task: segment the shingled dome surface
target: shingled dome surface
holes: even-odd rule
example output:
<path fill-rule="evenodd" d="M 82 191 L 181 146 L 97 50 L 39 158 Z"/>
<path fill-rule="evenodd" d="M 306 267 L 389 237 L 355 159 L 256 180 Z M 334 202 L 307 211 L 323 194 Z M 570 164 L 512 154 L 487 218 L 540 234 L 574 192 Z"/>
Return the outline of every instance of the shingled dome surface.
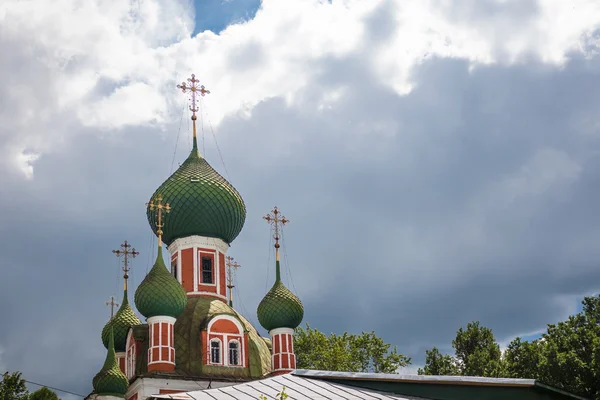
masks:
<path fill-rule="evenodd" d="M 164 203 L 169 203 L 172 208 L 164 222 L 163 235 L 163 240 L 168 246 L 176 239 L 194 235 L 218 238 L 229 244 L 236 238 L 242 229 L 246 218 L 246 208 L 242 198 L 235 188 L 225 179 L 212 168 L 204 158 L 200 157 L 194 141 L 194 147 L 190 155 L 185 161 L 153 194 L 150 201 L 154 202 L 160 194 Z M 147 210 L 147 217 L 153 231 L 157 233 L 157 225 L 156 210 L 149 206 Z"/>
<path fill-rule="evenodd" d="M 137 308 L 141 314 L 148 318 L 156 316 L 162 316 L 177 317 L 183 312 L 187 301 L 187 296 L 185 291 L 179 282 L 170 274 L 165 265 L 162 254 L 162 247 L 159 247 L 156 261 L 153 267 L 138 287 L 136 291 L 134 300 Z"/>
<path fill-rule="evenodd" d="M 268 331 L 278 328 L 289 328 L 294 329 L 300 325 L 302 321 L 304 313 L 303 306 L 299 298 L 288 289 L 281 281 L 278 274 L 275 284 L 265 296 L 259 305 L 257 311 L 258 320 L 263 327 Z M 279 261 L 277 261 L 277 269 L 279 269 Z"/>
<path fill-rule="evenodd" d="M 128 297 L 127 290 L 125 290 L 122 303 L 116 314 L 104 327 L 101 335 L 104 346 L 108 349 L 108 346 L 111 329 L 114 333 L 114 346 L 116 352 L 124 352 L 126 349 L 126 342 L 129 329 L 133 326 L 142 324 L 141 320 L 136 316 L 128 301 Z"/>

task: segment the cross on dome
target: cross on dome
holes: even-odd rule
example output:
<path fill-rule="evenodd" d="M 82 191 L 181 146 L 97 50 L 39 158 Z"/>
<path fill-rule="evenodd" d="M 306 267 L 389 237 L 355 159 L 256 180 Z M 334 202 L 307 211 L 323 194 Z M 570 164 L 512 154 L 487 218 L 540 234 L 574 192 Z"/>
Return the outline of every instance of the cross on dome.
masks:
<path fill-rule="evenodd" d="M 162 203 L 163 198 L 161 194 L 158 194 L 155 201 L 151 201 L 145 205 L 149 207 L 149 209 L 153 211 L 155 208 L 157 211 L 157 224 L 156 224 L 158 239 L 158 244 L 160 248 L 162 245 L 162 237 L 163 233 L 162 229 L 164 226 L 162 212 L 167 213 L 171 211 L 170 203 Z"/>
<path fill-rule="evenodd" d="M 114 316 L 114 309 L 120 305 L 119 303 L 115 302 L 115 300 L 114 296 L 111 296 L 110 299 L 111 300 L 104 303 L 111 308 L 111 315 L 110 319 L 112 320 Z"/>
<path fill-rule="evenodd" d="M 121 244 L 120 249 L 111 251 L 118 257 L 123 257 L 123 267 L 125 283 L 125 289 L 127 289 L 127 280 L 129 276 L 128 273 L 130 269 L 129 266 L 129 257 L 134 258 L 141 253 L 138 253 L 135 248 L 134 248 L 125 240 L 123 244 Z"/>
<path fill-rule="evenodd" d="M 276 205 L 270 214 L 263 217 L 266 221 L 274 227 L 274 234 L 273 238 L 275 239 L 275 246 L 278 259 L 279 240 L 280 239 L 279 232 L 282 227 L 286 224 L 291 222 L 283 216 L 280 216 L 281 212 L 278 209 Z"/>

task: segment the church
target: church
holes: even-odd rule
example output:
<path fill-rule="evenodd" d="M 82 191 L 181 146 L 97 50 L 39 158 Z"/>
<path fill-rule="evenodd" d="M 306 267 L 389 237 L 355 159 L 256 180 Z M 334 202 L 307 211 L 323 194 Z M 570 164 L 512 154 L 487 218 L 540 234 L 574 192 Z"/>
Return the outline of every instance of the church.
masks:
<path fill-rule="evenodd" d="M 264 338 L 251 323 L 233 307 L 231 299 L 231 268 L 237 266 L 226 253 L 243 228 L 246 218 L 246 206 L 240 193 L 209 164 L 198 151 L 196 128 L 198 97 L 209 93 L 193 75 L 177 87 L 191 96 L 193 139 L 192 152 L 176 171 L 162 183 L 150 197 L 146 207 L 148 222 L 158 241 L 154 265 L 137 288 L 133 297 L 135 306 L 144 319 L 139 318 L 130 305 L 128 287 L 128 258 L 139 254 L 126 242 L 113 252 L 124 260 L 124 290 L 120 308 L 102 330 L 101 339 L 108 352 L 104 364 L 92 381 L 94 391 L 85 398 L 90 400 L 203 399 L 283 399 L 279 394 L 283 389 L 290 399 L 373 399 L 438 400 L 480 399 L 565 400 L 582 398 L 532 380 L 491 378 L 419 376 L 296 370 L 293 336 L 294 331 L 302 322 L 304 310 L 300 299 L 285 286 L 281 280 L 279 251 L 281 229 L 288 221 L 276 207 L 263 218 L 272 226 L 275 250 L 275 281 L 257 308 L 258 321 L 270 336 Z M 163 255 L 163 242 L 169 252 Z"/>
<path fill-rule="evenodd" d="M 281 282 L 279 251 L 280 228 L 288 221 L 276 207 L 265 218 L 272 226 L 275 242 L 275 282 L 257 308 L 259 322 L 270 334 L 269 338 L 262 337 L 247 319 L 232 307 L 230 290 L 232 283 L 226 273 L 231 260 L 227 251 L 244 226 L 246 209 L 243 199 L 236 189 L 199 154 L 196 131 L 197 96 L 209 93 L 193 75 L 177 87 L 190 94 L 191 100 L 193 139 L 192 151 L 179 168 L 158 187 L 147 204 L 147 216 L 150 227 L 158 238 L 155 263 L 134 293 L 134 304 L 146 322 L 138 319 L 129 302 L 127 258 L 137 253 L 126 242 L 116 253 L 125 260 L 124 292 L 120 307 L 102 331 L 101 339 L 108 352 L 105 364 L 93 380 L 94 393 L 89 398 L 103 399 L 122 398 L 129 400 L 141 400 L 155 394 L 175 393 L 203 388 L 224 386 L 290 372 L 296 367 L 293 345 L 293 331 L 302 321 L 304 311 L 301 301 Z M 168 248 L 166 267 L 163 243 Z"/>

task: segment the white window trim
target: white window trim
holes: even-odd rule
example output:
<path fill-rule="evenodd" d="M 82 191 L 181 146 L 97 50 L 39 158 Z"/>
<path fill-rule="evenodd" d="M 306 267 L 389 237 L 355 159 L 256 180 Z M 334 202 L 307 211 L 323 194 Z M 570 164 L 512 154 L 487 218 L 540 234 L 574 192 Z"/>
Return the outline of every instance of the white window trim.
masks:
<path fill-rule="evenodd" d="M 218 253 L 215 251 L 210 251 L 197 249 L 197 267 L 198 283 L 196 288 L 201 285 L 206 286 L 211 286 L 217 287 L 219 283 L 218 258 Z M 213 257 L 212 269 L 213 275 L 213 283 L 205 283 L 201 282 L 202 278 L 202 254 L 207 255 L 212 255 Z"/>
<path fill-rule="evenodd" d="M 228 338 L 227 345 L 227 357 L 228 355 L 227 364 L 228 366 L 237 367 L 242 367 L 244 363 L 243 364 L 242 353 L 242 347 L 243 347 L 241 342 L 236 336 L 235 338 L 229 339 Z M 230 345 L 233 343 L 237 344 L 238 359 L 238 363 L 236 364 L 231 364 L 230 361 L 230 352 L 231 350 Z"/>
<path fill-rule="evenodd" d="M 214 365 L 227 365 L 222 361 L 225 361 L 223 355 L 223 344 L 220 338 L 213 338 L 209 340 L 208 347 L 209 360 L 209 364 Z M 214 342 L 219 343 L 219 353 L 220 361 L 222 362 L 217 363 L 213 362 L 212 353 L 212 343 Z"/>

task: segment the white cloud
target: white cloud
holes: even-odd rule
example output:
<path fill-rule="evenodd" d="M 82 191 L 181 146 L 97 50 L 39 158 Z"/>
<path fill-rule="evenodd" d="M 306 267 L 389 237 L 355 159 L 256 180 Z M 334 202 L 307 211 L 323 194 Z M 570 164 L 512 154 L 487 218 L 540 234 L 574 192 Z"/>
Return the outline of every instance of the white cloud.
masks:
<path fill-rule="evenodd" d="M 532 16 L 515 22 L 513 16 L 519 5 L 511 1 L 487 1 L 486 5 L 505 11 L 472 16 L 473 12 L 484 3 L 469 3 L 461 9 L 451 1 L 428 0 L 369 2 L 350 0 L 326 2 L 318 0 L 281 2 L 274 0 L 264 0 L 254 20 L 230 26 L 219 35 L 206 31 L 191 39 L 193 8 L 190 0 L 174 2 L 159 0 L 117 2 L 112 0 L 81 2 L 70 0 L 54 2 L 8 0 L 0 8 L 0 36 L 15 44 L 28 43 L 30 60 L 36 59 L 51 81 L 46 83 L 52 90 L 45 106 L 56 117 L 58 111 L 79 118 L 82 124 L 112 129 L 127 125 L 163 125 L 173 120 L 174 111 L 185 101 L 173 86 L 194 71 L 213 93 L 207 101 L 213 123 L 217 124 L 226 114 L 250 111 L 254 105 L 268 98 L 281 97 L 293 103 L 299 90 L 311 85 L 318 72 L 318 61 L 326 57 L 337 58 L 351 54 L 371 61 L 375 79 L 401 93 L 406 93 L 412 88 L 411 70 L 430 56 L 464 58 L 473 63 L 510 63 L 534 53 L 546 63 L 561 64 L 569 51 L 581 50 L 600 21 L 600 5 L 592 0 L 572 3 L 557 0 L 540 1 Z M 324 104 L 341 95 L 342 91 L 323 93 Z M 64 137 L 75 133 L 70 129 L 58 129 L 56 134 Z M 13 135 L 27 135 L 32 126 L 27 125 Z M 33 147 L 36 152 L 52 151 L 49 144 L 43 149 Z M 11 99 L 24 94 L 11 92 Z"/>

